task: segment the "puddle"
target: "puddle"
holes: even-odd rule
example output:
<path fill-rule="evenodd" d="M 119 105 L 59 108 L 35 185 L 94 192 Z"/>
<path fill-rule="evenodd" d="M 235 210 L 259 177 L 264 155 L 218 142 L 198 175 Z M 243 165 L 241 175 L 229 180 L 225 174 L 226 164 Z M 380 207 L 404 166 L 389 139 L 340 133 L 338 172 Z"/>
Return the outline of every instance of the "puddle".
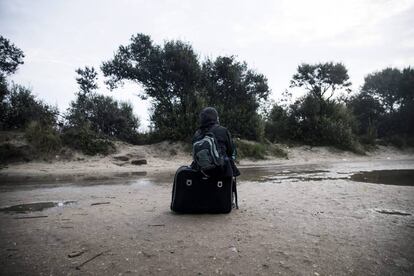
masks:
<path fill-rule="evenodd" d="M 63 202 L 41 202 L 24 204 L 16 205 L 0 209 L 1 212 L 10 212 L 21 213 L 36 212 L 55 207 L 61 207 L 69 205 L 76 203 L 76 201 L 67 201 Z"/>
<path fill-rule="evenodd" d="M 335 180 L 344 180 L 349 178 L 347 177 L 315 177 L 297 176 L 289 176 L 291 177 L 277 178 L 268 178 L 261 181 L 272 180 L 279 180 L 281 184 L 282 179 L 283 180 L 289 180 L 293 182 L 297 182 L 302 181 L 300 182 L 316 181 Z"/>
<path fill-rule="evenodd" d="M 408 186 L 414 186 L 414 170 L 406 169 L 404 170 L 381 170 L 362 172 L 356 173 L 351 175 L 350 179 L 354 181 L 361 182 L 381 184 L 391 185 Z"/>
<path fill-rule="evenodd" d="M 261 182 L 278 180 L 299 178 L 318 177 L 322 176 L 330 172 L 327 170 L 323 170 L 310 166 L 299 166 L 295 167 L 281 166 L 276 167 L 270 166 L 264 166 L 262 167 L 249 167 L 240 169 L 242 174 L 239 180 L 246 181 L 257 181 Z"/>
<path fill-rule="evenodd" d="M 337 174 L 328 170 L 324 170 L 317 168 L 299 168 L 301 167 L 291 168 L 287 169 L 287 168 L 280 167 L 275 170 L 275 168 L 263 167 L 256 168 L 247 168 L 242 171 L 242 175 L 241 180 L 255 181 L 260 182 L 283 183 L 283 181 L 294 182 L 322 181 L 329 180 L 336 180 L 347 179 L 350 177 Z"/>

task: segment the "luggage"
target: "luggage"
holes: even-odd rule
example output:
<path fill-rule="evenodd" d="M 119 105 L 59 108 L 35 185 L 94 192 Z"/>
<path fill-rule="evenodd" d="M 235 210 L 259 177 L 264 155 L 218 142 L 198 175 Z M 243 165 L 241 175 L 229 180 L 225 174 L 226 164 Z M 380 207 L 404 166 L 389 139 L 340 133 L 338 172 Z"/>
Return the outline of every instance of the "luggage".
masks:
<path fill-rule="evenodd" d="M 180 213 L 227 213 L 231 212 L 233 205 L 233 197 L 232 193 L 235 189 L 235 182 L 233 182 L 231 177 L 218 177 L 213 174 L 211 176 L 207 177 L 200 172 L 193 169 L 187 166 L 182 166 L 177 171 L 175 175 L 172 194 L 171 210 Z"/>

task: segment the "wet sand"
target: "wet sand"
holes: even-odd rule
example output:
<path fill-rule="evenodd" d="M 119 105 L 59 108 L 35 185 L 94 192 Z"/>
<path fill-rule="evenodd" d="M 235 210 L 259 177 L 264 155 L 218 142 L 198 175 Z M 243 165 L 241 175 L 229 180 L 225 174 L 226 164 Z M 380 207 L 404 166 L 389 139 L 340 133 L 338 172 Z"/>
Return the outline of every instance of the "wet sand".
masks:
<path fill-rule="evenodd" d="M 47 183 L 68 182 L 81 182 L 95 180 L 112 180 L 130 178 L 135 178 L 139 176 L 159 177 L 166 174 L 171 175 L 179 166 L 191 164 L 192 158 L 191 153 L 185 150 L 184 143 L 170 143 L 165 141 L 155 144 L 138 146 L 117 142 L 117 153 L 104 156 L 86 156 L 79 153 L 66 160 L 60 157 L 56 160 L 13 163 L 0 168 L 0 183 L 10 183 L 19 184 L 29 182 Z M 414 148 L 400 149 L 392 147 L 378 146 L 375 150 L 367 152 L 366 155 L 360 155 L 350 152 L 340 150 L 330 147 L 315 147 L 305 146 L 289 147 L 285 145 L 278 145 L 288 153 L 288 159 L 269 156 L 264 160 L 257 160 L 241 159 L 239 166 L 244 167 L 249 167 L 281 165 L 293 166 L 300 165 L 327 164 L 341 162 L 346 163 L 385 160 L 398 160 L 414 158 Z M 146 160 L 148 164 L 138 165 L 131 164 L 132 160 Z"/>
<path fill-rule="evenodd" d="M 352 181 L 350 176 L 361 171 L 384 170 L 414 170 L 414 159 L 404 160 L 379 160 L 298 165 L 294 164 L 271 165 L 265 164 L 243 169 L 243 176 L 239 181 L 239 209 L 227 215 L 178 215 L 169 211 L 171 197 L 172 177 L 171 172 L 124 180 L 98 180 L 85 182 L 27 183 L 0 186 L 0 207 L 37 202 L 55 202 L 41 211 L 19 212 L 0 212 L 0 275 L 247 275 L 414 275 L 414 186 L 387 185 Z M 74 200 L 69 204 L 58 204 Z"/>

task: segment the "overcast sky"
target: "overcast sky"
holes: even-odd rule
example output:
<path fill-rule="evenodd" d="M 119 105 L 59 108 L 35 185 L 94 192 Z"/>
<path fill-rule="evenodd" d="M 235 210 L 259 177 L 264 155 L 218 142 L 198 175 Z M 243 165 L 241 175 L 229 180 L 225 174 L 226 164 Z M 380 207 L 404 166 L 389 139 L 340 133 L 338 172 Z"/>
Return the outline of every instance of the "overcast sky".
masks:
<path fill-rule="evenodd" d="M 13 78 L 15 82 L 31 87 L 36 95 L 48 103 L 58 106 L 61 110 L 65 110 L 77 90 L 74 69 L 87 65 L 99 68 L 102 61 L 110 59 L 119 45 L 127 43 L 132 34 L 143 33 L 150 35 L 157 44 L 170 39 L 179 39 L 191 43 L 201 58 L 223 55 L 233 55 L 267 77 L 273 93 L 273 98 L 277 98 L 283 90 L 289 87 L 289 82 L 298 64 L 330 61 L 343 62 L 348 68 L 354 91 L 360 87 L 366 74 L 390 66 L 402 68 L 414 64 L 414 0 L 377 0 L 317 1 L 277 0 L 271 1 L 211 0 L 207 1 L 187 0 L 130 0 L 102 1 L 72 0 L 68 1 L 58 0 L 0 0 L 0 34 L 9 39 L 25 52 L 25 62 Z M 101 91 L 116 98 L 131 101 L 144 124 L 148 117 L 147 104 L 134 95 L 140 90 L 137 86 L 127 86 L 123 89 L 110 92 L 101 84 Z"/>

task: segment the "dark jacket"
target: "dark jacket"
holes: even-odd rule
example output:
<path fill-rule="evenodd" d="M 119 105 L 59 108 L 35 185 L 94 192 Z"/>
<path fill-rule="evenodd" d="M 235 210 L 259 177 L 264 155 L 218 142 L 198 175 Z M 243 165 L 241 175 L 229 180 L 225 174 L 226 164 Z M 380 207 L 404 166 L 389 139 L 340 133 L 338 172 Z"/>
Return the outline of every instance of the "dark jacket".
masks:
<path fill-rule="evenodd" d="M 221 173 L 225 176 L 239 176 L 240 173 L 235 164 L 236 154 L 236 148 L 234 144 L 229 131 L 224 127 L 219 125 L 218 116 L 214 116 L 214 114 L 206 114 L 200 113 L 200 127 L 195 133 L 193 137 L 192 142 L 193 143 L 199 140 L 203 137 L 204 133 L 208 131 L 212 132 L 215 136 L 217 140 L 219 149 L 224 157 L 225 161 L 223 168 L 221 168 Z M 194 161 L 191 167 L 194 167 Z"/>

